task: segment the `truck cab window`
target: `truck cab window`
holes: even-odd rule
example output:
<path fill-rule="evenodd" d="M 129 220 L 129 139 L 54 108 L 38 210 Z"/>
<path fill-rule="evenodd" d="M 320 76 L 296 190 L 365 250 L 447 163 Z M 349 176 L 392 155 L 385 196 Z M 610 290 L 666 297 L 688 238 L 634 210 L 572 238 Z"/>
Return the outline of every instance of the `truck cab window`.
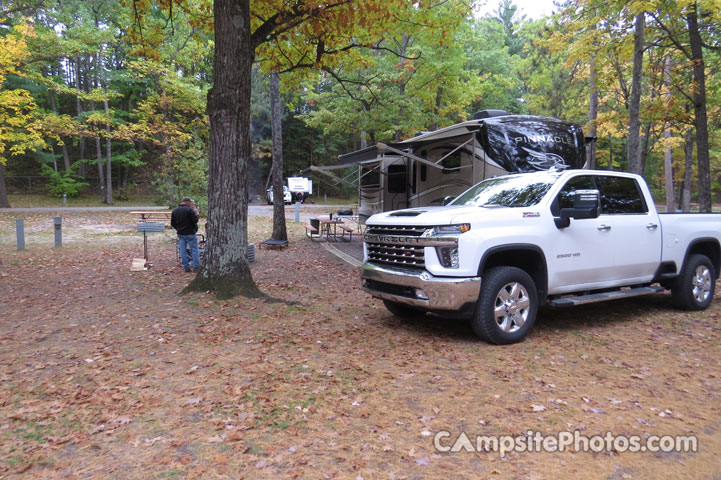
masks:
<path fill-rule="evenodd" d="M 574 208 L 574 198 L 576 190 L 597 189 L 593 176 L 584 175 L 571 178 L 564 186 L 558 194 L 552 205 L 551 209 L 553 216 L 559 216 L 562 208 Z"/>
<path fill-rule="evenodd" d="M 642 197 L 637 184 L 635 180 L 631 178 L 608 176 L 599 176 L 597 179 L 601 196 L 601 214 L 644 214 L 649 211 Z"/>

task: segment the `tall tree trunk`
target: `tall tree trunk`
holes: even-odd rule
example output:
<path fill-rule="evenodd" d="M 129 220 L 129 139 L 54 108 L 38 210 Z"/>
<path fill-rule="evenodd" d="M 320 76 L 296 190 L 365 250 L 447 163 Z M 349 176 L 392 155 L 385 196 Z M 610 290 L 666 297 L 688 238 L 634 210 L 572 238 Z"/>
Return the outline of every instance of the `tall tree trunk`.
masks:
<path fill-rule="evenodd" d="M 51 143 L 50 147 L 51 149 L 51 156 L 53 160 L 53 168 L 56 173 L 58 172 L 57 159 L 56 155 L 54 151 L 54 148 Z"/>
<path fill-rule="evenodd" d="M 434 104 L 433 117 L 433 121 L 429 127 L 429 130 L 434 131 L 438 129 L 439 125 L 438 121 L 440 117 L 440 109 L 442 104 L 443 92 L 443 88 L 439 86 L 436 90 L 436 96 Z"/>
<path fill-rule="evenodd" d="M 109 204 L 113 204 L 113 202 L 112 168 L 111 152 L 111 148 L 110 127 L 106 125 L 106 132 L 108 136 L 106 139 L 106 203 Z M 108 114 L 107 105 L 107 100 L 105 101 L 106 107 L 106 114 Z"/>
<path fill-rule="evenodd" d="M 273 230 L 271 238 L 275 240 L 287 240 L 285 212 L 283 193 L 282 119 L 282 111 L 280 97 L 280 81 L 278 73 L 274 72 L 270 74 L 270 98 L 271 114 L 272 136 L 272 166 L 271 171 L 274 197 L 273 208 Z"/>
<path fill-rule="evenodd" d="M 6 183 L 5 176 L 6 166 L 0 161 L 0 208 L 10 208 L 10 205 L 7 193 Z"/>
<path fill-rule="evenodd" d="M 85 153 L 86 145 L 85 138 L 81 133 L 78 138 L 79 156 L 80 160 L 79 173 L 81 177 L 85 178 L 86 172 Z M 80 74 L 81 64 L 80 57 L 75 57 L 75 87 L 78 92 L 82 90 Z M 83 112 L 82 100 L 79 94 L 76 97 L 76 111 L 78 120 Z"/>
<path fill-rule="evenodd" d="M 681 193 L 681 208 L 683 212 L 690 212 L 691 196 L 691 189 L 693 170 L 693 160 L 694 138 L 693 132 L 689 129 L 685 135 L 684 152 L 684 176 L 683 185 Z"/>
<path fill-rule="evenodd" d="M 106 187 L 103 161 L 101 137 L 99 131 L 95 140 L 96 146 L 97 162 L 100 191 L 101 191 L 101 203 L 108 203 Z M 96 71 L 100 71 L 99 55 L 94 58 L 96 69 Z M 95 87 L 99 87 L 100 83 L 97 75 L 93 80 Z M 96 105 L 93 100 L 92 107 L 92 112 L 96 112 Z M 90 85 L 86 85 L 87 92 L 91 91 Z M 98 22 L 96 19 L 96 27 L 98 26 Z"/>
<path fill-rule="evenodd" d="M 405 112 L 404 104 L 405 100 L 405 90 L 407 82 L 405 78 L 405 69 L 406 61 L 405 57 L 408 44 L 411 38 L 407 35 L 403 34 L 401 38 L 401 46 L 399 54 L 401 58 L 400 65 L 400 69 L 401 71 L 399 79 L 399 100 L 400 104 L 399 111 L 399 119 L 403 119 Z M 397 129 L 394 134 L 394 141 L 397 142 L 401 141 L 402 131 Z"/>
<path fill-rule="evenodd" d="M 61 146 L 64 164 L 65 169 L 66 173 L 70 168 L 70 162 L 69 155 L 66 143 L 62 141 L 62 146 Z M 58 114 L 55 91 L 52 88 L 48 89 L 49 99 L 51 109 L 56 116 Z"/>
<path fill-rule="evenodd" d="M 673 177 L 673 151 L 671 147 L 666 147 L 664 154 L 664 172 L 665 184 L 666 206 L 666 212 L 676 212 L 676 207 Z M 667 127 L 664 132 L 664 137 L 668 143 L 672 135 L 671 130 Z"/>
<path fill-rule="evenodd" d="M 97 159 L 98 177 L 100 191 L 101 203 L 107 203 L 105 179 L 104 178 L 103 160 L 101 139 L 98 135 L 95 139 Z"/>
<path fill-rule="evenodd" d="M 609 151 L 609 160 L 608 169 L 609 171 L 613 171 L 614 167 L 613 162 L 613 141 L 612 143 L 613 138 L 611 134 L 610 133 L 608 137 Z"/>
<path fill-rule="evenodd" d="M 676 212 L 676 204 L 673 177 L 673 150 L 669 144 L 672 134 L 670 126 L 668 124 L 664 130 L 664 135 L 667 145 L 664 154 L 665 191 L 666 197 L 666 212 Z M 666 89 L 665 96 L 667 106 L 671 96 L 671 68 L 670 57 L 666 57 L 664 63 L 664 85 Z"/>
<path fill-rule="evenodd" d="M 711 212 L 712 204 L 710 168 L 710 159 L 708 135 L 708 124 L 706 106 L 705 70 L 702 47 L 702 41 L 699 31 L 697 13 L 697 4 L 695 3 L 688 8 L 687 20 L 692 58 L 694 82 L 694 106 L 697 150 L 699 206 L 701 212 Z"/>
<path fill-rule="evenodd" d="M 644 43 L 645 17 L 643 11 L 635 18 L 634 45 L 633 68 L 631 91 L 629 102 L 628 157 L 628 171 L 633 173 L 642 174 L 643 170 L 641 155 L 640 128 L 641 124 L 640 117 L 640 108 Z"/>
<path fill-rule="evenodd" d="M 109 107 L 107 97 L 107 85 L 106 87 L 103 59 L 104 49 L 101 43 L 96 60 L 96 65 L 98 73 L 99 86 L 103 89 L 104 93 L 103 104 L 104 102 L 104 110 L 106 117 L 106 125 L 105 129 L 106 133 L 106 173 L 105 177 L 106 183 L 104 204 L 113 204 L 112 166 L 111 144 L 110 129 L 109 121 L 110 121 Z M 96 27 L 99 25 L 96 19 Z"/>
<path fill-rule="evenodd" d="M 251 155 L 250 124 L 251 69 L 254 59 L 254 49 L 250 35 L 250 0 L 214 0 L 215 38 L 214 75 L 213 86 L 208 95 L 207 108 L 210 124 L 208 231 L 208 244 L 203 265 L 196 277 L 184 291 L 213 290 L 218 298 L 229 298 L 236 295 L 262 295 L 253 280 L 247 259 L 248 165 Z"/>
<path fill-rule="evenodd" d="M 590 127 L 587 133 L 589 137 L 597 137 L 597 124 L 599 97 L 596 79 L 596 56 L 594 53 L 590 59 L 590 70 L 589 87 L 590 91 L 589 106 L 589 116 L 588 118 Z M 595 169 L 597 164 L 596 156 L 597 150 L 597 141 L 593 141 L 588 145 L 587 152 L 587 164 L 590 169 Z"/>
<path fill-rule="evenodd" d="M 98 182 L 100 193 L 101 203 L 107 203 L 106 189 L 103 160 L 101 138 L 98 132 L 98 136 L 95 137 L 96 157 L 97 166 L 98 174 Z M 95 105 L 93 101 L 91 112 L 95 112 Z"/>

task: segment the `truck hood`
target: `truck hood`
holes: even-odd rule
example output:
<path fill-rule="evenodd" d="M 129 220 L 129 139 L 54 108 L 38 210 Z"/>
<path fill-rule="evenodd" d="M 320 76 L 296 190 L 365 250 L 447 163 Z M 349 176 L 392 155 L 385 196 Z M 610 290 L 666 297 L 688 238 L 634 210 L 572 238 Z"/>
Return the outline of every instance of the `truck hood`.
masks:
<path fill-rule="evenodd" d="M 501 207 L 457 206 L 446 206 L 442 207 L 421 207 L 385 212 L 374 215 L 367 219 L 366 225 L 408 225 L 427 226 L 446 225 L 476 221 L 482 216 L 484 220 L 496 217 L 507 217 L 509 210 L 519 211 L 520 216 L 520 209 Z"/>

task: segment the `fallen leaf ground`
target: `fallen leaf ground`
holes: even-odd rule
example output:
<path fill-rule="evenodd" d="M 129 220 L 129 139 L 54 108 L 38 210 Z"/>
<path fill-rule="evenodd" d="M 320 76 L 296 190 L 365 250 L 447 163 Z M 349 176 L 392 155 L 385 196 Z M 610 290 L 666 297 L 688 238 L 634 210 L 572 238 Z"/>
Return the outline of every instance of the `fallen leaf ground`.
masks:
<path fill-rule="evenodd" d="M 718 452 L 721 448 L 721 300 L 702 313 L 672 310 L 668 296 L 660 295 L 564 310 L 544 309 L 531 335 L 521 344 L 499 347 L 478 341 L 466 323 L 427 317 L 401 321 L 360 290 L 357 270 L 303 237 L 303 225 L 289 223 L 291 245 L 284 251 L 260 250 L 252 267 L 255 282 L 275 301 L 239 298 L 221 303 L 208 294 L 177 295 L 191 277 L 176 265 L 173 236 L 169 232 L 151 237 L 150 256 L 154 266 L 147 272 L 129 272 L 131 259 L 142 254 L 142 237 L 133 234 L 134 220 L 128 213 L 72 214 L 64 216 L 64 248 L 52 248 L 52 218 L 46 214 L 25 214 L 27 251 L 15 251 L 15 214 L 1 213 L 0 226 L 0 478 L 235 478 L 382 479 L 720 478 Z M 688 453 L 561 452 L 553 453 L 439 452 L 434 447 L 434 435 L 449 431 L 440 444 L 449 445 L 464 431 L 474 444 L 477 435 L 521 435 L 534 430 L 550 435 L 574 430 L 584 435 L 695 435 L 699 451 Z M 251 241 L 269 237 L 270 219 L 251 218 Z"/>

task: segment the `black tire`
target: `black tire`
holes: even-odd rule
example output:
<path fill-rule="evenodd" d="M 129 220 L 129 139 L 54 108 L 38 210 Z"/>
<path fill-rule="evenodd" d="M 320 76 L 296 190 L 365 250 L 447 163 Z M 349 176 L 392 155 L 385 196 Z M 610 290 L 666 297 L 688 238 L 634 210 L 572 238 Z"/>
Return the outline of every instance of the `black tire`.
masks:
<path fill-rule="evenodd" d="M 403 318 L 407 318 L 423 316 L 425 312 L 419 309 L 415 308 L 399 303 L 387 300 L 383 300 L 385 307 L 394 315 Z"/>
<path fill-rule="evenodd" d="M 715 290 L 716 274 L 712 263 L 707 256 L 700 254 L 691 254 L 685 263 L 672 289 L 672 299 L 675 306 L 687 310 L 704 310 L 709 306 L 713 298 Z"/>
<path fill-rule="evenodd" d="M 504 266 L 489 269 L 483 276 L 480 296 L 471 323 L 474 332 L 485 341 L 495 344 L 509 344 L 522 341 L 526 336 L 532 327 L 536 317 L 538 308 L 538 297 L 535 285 L 532 279 L 524 270 L 515 267 Z M 504 297 L 508 307 L 497 312 L 497 307 L 504 306 Z"/>

